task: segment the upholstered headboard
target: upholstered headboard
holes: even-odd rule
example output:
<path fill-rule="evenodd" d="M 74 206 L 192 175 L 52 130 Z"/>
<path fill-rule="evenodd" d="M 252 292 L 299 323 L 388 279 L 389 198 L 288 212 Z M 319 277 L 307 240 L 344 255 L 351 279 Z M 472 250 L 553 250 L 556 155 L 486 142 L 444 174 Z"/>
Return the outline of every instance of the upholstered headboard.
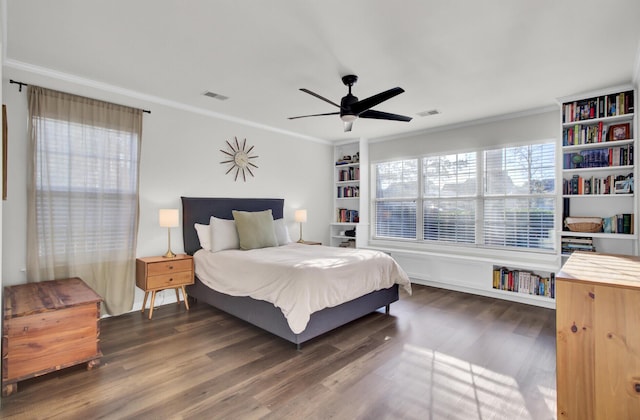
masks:
<path fill-rule="evenodd" d="M 262 198 L 224 198 L 202 197 L 181 197 L 183 210 L 183 235 L 184 249 L 187 254 L 192 255 L 201 248 L 194 225 L 196 223 L 205 224 L 209 224 L 211 215 L 223 219 L 233 219 L 232 210 L 249 211 L 262 211 L 271 209 L 275 220 L 283 217 L 284 199 Z"/>

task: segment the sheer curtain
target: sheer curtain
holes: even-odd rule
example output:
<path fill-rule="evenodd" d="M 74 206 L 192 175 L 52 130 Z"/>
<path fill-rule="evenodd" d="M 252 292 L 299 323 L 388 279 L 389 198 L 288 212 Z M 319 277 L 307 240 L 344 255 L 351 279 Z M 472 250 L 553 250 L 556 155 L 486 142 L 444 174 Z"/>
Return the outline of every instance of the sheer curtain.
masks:
<path fill-rule="evenodd" d="M 133 304 L 135 272 L 135 254 L 138 223 L 138 174 L 143 111 L 35 86 L 28 86 L 31 158 L 29 170 L 27 246 L 27 280 L 33 282 L 79 276 L 104 299 L 103 311 L 115 315 L 131 310 Z"/>

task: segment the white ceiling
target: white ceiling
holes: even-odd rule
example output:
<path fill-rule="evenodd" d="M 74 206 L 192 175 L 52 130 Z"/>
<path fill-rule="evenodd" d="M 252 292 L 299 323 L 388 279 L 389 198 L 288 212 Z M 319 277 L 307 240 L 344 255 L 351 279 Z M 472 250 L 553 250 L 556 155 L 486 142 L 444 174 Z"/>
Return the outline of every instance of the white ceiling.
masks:
<path fill-rule="evenodd" d="M 30 67 L 49 70 L 122 88 L 144 95 L 309 137 L 335 141 L 362 136 L 372 138 L 385 137 L 499 115 L 553 106 L 556 98 L 594 89 L 630 83 L 637 72 L 640 35 L 640 0 L 398 0 L 188 0 L 5 0 L 5 74 L 11 75 L 11 70 Z M 305 87 L 338 103 L 347 91 L 339 77 L 353 73 L 360 77 L 352 92 L 361 99 L 398 85 L 407 91 L 373 109 L 415 117 L 410 123 L 374 120 L 356 120 L 352 133 L 344 133 L 338 115 L 292 120 L 290 116 L 337 111 L 333 106 L 298 90 Z M 201 95 L 208 90 L 230 97 L 224 102 Z M 442 114 L 419 118 L 416 113 L 437 108 Z"/>

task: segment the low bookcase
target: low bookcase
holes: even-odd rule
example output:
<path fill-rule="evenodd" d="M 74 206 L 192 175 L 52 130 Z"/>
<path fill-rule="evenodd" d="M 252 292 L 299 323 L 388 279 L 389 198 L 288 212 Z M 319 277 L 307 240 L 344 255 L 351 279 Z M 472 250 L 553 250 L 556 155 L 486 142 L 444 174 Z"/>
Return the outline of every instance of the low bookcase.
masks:
<path fill-rule="evenodd" d="M 555 299 L 555 273 L 551 272 L 540 272 L 531 270 L 500 266 L 493 265 L 493 281 L 492 285 L 493 289 L 516 293 L 538 296 L 542 298 Z"/>

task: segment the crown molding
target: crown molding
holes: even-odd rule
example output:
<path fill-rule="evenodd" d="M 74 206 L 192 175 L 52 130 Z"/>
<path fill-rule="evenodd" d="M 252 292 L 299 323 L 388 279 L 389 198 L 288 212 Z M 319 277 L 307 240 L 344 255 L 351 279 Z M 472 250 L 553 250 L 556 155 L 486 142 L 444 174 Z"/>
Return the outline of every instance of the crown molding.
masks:
<path fill-rule="evenodd" d="M 277 133 L 305 140 L 329 145 L 334 143 L 327 140 L 290 131 L 281 129 L 263 124 L 213 111 L 193 106 L 156 96 L 147 94 L 94 80 L 22 62 L 12 59 L 8 59 L 3 62 L 4 67 L 26 72 L 58 80 L 115 94 L 150 103 L 166 106 L 172 108 L 234 123 Z"/>

